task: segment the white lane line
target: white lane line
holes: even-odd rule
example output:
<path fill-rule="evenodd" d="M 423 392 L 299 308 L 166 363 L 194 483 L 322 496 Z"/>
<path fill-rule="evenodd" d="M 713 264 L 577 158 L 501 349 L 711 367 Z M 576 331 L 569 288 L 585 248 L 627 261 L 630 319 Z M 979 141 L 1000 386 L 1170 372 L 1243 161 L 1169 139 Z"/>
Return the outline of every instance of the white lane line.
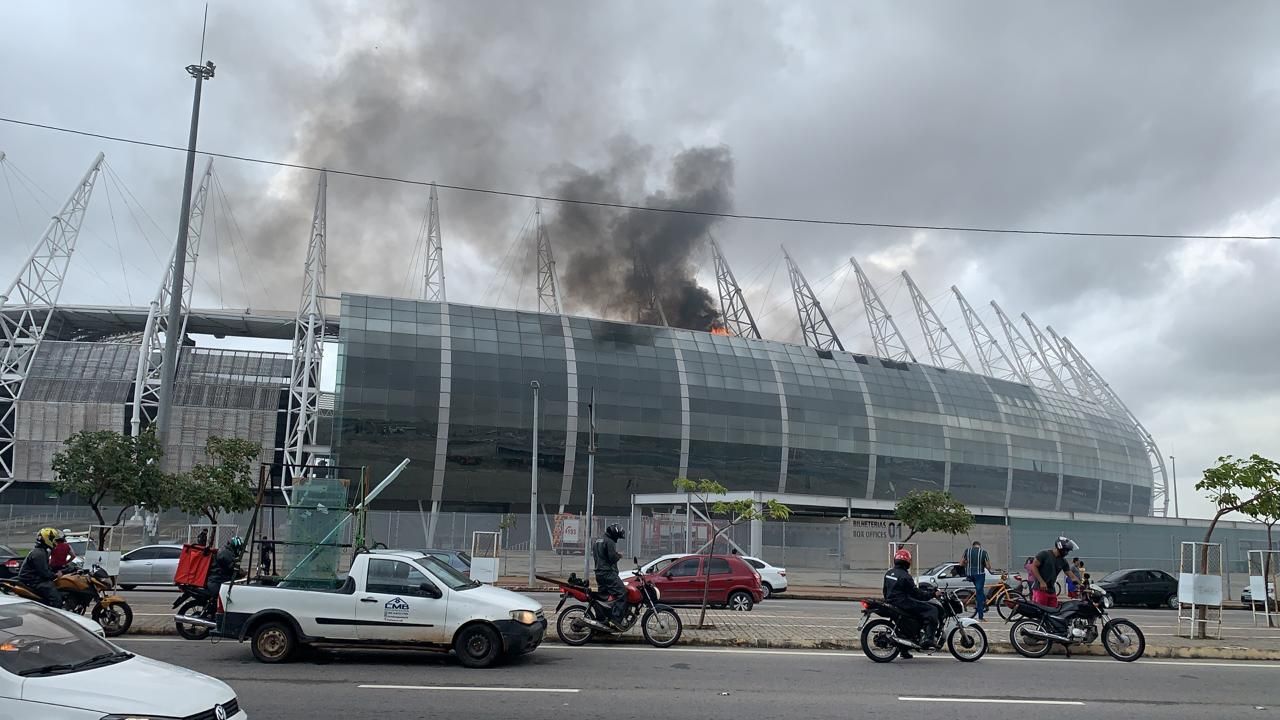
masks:
<path fill-rule="evenodd" d="M 556 688 L 489 687 L 469 686 L 434 686 L 412 685 L 393 685 L 361 684 L 356 687 L 361 689 L 392 690 L 458 691 L 512 693 L 548 693 L 571 694 L 579 693 L 580 689 Z"/>
<path fill-rule="evenodd" d="M 930 697 L 919 697 L 899 696 L 898 701 L 950 703 L 995 704 L 1059 705 L 1064 706 L 1082 706 L 1086 703 L 1079 701 L 1037 700 L 1011 699 L 981 698 L 952 698 Z"/>

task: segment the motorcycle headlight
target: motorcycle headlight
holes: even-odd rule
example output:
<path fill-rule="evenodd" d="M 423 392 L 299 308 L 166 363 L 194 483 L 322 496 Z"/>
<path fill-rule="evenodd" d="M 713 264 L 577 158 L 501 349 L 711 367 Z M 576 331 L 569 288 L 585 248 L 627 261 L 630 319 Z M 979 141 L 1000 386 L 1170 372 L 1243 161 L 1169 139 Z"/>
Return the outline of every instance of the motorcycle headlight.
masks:
<path fill-rule="evenodd" d="M 517 610 L 509 612 L 511 619 L 522 624 L 529 625 L 534 624 L 537 620 L 536 612 L 531 610 Z"/>
<path fill-rule="evenodd" d="M 1108 593 L 1102 597 L 1104 607 L 1109 608 L 1113 606 L 1114 602 L 1112 598 Z"/>

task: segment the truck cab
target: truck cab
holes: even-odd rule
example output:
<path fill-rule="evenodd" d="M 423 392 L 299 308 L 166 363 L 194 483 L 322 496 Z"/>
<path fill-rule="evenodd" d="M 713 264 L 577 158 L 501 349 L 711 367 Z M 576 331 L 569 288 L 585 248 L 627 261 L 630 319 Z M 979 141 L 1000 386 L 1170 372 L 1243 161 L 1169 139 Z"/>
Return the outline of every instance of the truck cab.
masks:
<path fill-rule="evenodd" d="M 484 668 L 502 657 L 531 652 L 545 636 L 546 622 L 540 603 L 529 597 L 470 580 L 436 557 L 415 551 L 376 551 L 356 555 L 349 573 L 325 589 L 223 584 L 214 635 L 250 641 L 254 655 L 261 662 L 280 662 L 291 658 L 301 646 L 378 647 L 454 651 L 465 666 Z"/>

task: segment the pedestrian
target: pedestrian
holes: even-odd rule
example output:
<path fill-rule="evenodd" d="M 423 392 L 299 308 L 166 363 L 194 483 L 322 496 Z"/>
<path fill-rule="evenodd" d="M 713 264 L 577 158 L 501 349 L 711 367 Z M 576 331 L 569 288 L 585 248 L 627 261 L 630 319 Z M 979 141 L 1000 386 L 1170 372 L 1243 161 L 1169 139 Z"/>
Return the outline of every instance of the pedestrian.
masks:
<path fill-rule="evenodd" d="M 50 554 L 49 566 L 56 575 L 66 569 L 77 556 L 63 534 L 59 534 L 56 540 L 56 543 Z"/>
<path fill-rule="evenodd" d="M 986 573 L 990 570 L 989 554 L 981 547 L 980 541 L 975 540 L 970 547 L 962 555 L 960 562 L 961 569 L 975 586 L 975 616 L 981 622 L 985 622 L 986 597 L 985 592 Z"/>
<path fill-rule="evenodd" d="M 1076 573 L 1066 559 L 1067 555 L 1078 547 L 1073 541 L 1065 537 L 1059 537 L 1051 548 L 1042 551 L 1035 556 L 1032 567 L 1037 584 L 1032 594 L 1032 601 L 1037 604 L 1049 607 L 1057 607 L 1058 603 L 1056 580 L 1059 573 L 1066 573 L 1070 579 Z"/>
<path fill-rule="evenodd" d="M 260 543 L 259 570 L 260 575 L 271 577 L 274 574 L 274 544 L 269 540 L 268 536 L 263 535 Z"/>
<path fill-rule="evenodd" d="M 1035 577 L 1033 568 L 1034 562 L 1034 557 L 1028 556 L 1025 561 L 1024 566 L 1024 571 L 1023 580 L 1025 584 L 1025 589 L 1024 594 L 1029 597 L 1032 593 L 1035 587 Z"/>
<path fill-rule="evenodd" d="M 1079 598 L 1083 588 L 1082 586 L 1086 578 L 1085 571 L 1085 566 L 1081 559 L 1075 557 L 1072 561 L 1072 568 L 1075 573 L 1075 578 L 1068 576 L 1067 581 L 1068 596 L 1073 599 Z"/>
<path fill-rule="evenodd" d="M 197 537 L 195 544 L 201 546 L 208 546 L 208 528 L 202 528 Z"/>

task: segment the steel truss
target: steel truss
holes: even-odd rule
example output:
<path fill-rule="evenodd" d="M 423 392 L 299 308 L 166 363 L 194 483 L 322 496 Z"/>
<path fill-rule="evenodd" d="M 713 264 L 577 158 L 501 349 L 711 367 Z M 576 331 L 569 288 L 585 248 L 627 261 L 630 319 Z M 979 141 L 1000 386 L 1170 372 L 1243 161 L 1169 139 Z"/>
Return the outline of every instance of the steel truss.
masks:
<path fill-rule="evenodd" d="M 742 291 L 715 237 L 709 237 L 720 302 L 721 320 L 726 331 L 735 336 L 762 339 L 762 336 L 747 305 Z"/>
<path fill-rule="evenodd" d="M 1079 398 L 1087 400 L 1093 400 L 1079 385 L 1074 370 L 1067 361 L 1058 346 L 1039 329 L 1026 313 L 1022 313 L 1021 317 L 1029 330 L 1036 349 L 1043 360 L 1045 366 L 1061 391 Z"/>
<path fill-rule="evenodd" d="M 307 255 L 302 293 L 295 326 L 291 378 L 289 390 L 284 453 L 285 475 L 290 480 L 304 475 L 307 467 L 316 465 L 320 457 L 315 446 L 318 406 L 320 372 L 326 321 L 323 299 L 325 291 L 327 218 L 327 173 L 321 171 Z"/>
<path fill-rule="evenodd" d="M 14 457 L 17 404 L 20 399 L 34 358 L 44 337 L 60 295 L 94 185 L 100 173 L 104 155 L 99 153 L 58 214 L 52 217 L 49 225 L 13 281 L 0 297 L 0 308 L 12 304 L 22 309 L 17 315 L 0 314 L 0 450 L 0 483 L 14 480 Z"/>
<path fill-rule="evenodd" d="M 434 302 L 446 302 L 445 276 L 437 190 L 435 183 L 430 186 L 429 199 L 428 220 L 426 228 L 426 237 L 425 260 L 422 290 L 422 300 Z"/>
<path fill-rule="evenodd" d="M 855 271 L 868 322 L 876 352 L 880 357 L 892 360 L 916 362 L 916 357 L 907 344 L 891 314 L 854 257 L 850 257 L 850 262 Z"/>
<path fill-rule="evenodd" d="M 803 337 L 805 344 L 816 349 L 829 351 L 833 349 L 844 351 L 844 347 L 837 335 L 820 303 L 809 284 L 784 247 L 783 254 L 787 266 Z"/>
<path fill-rule="evenodd" d="M 1066 394 L 1066 390 L 1058 376 L 1049 370 L 1045 360 L 1027 340 L 995 301 L 990 302 L 996 313 L 1012 352 L 1020 373 L 1030 385 L 1048 390 L 1053 390 Z"/>
<path fill-rule="evenodd" d="M 935 365 L 947 369 L 962 370 L 973 372 L 973 368 L 955 342 L 949 331 L 905 269 L 902 276 L 908 288 L 917 316 L 922 328 L 930 355 Z"/>
<path fill-rule="evenodd" d="M 961 292 L 953 285 L 951 289 L 958 301 L 963 317 L 976 351 L 978 359 L 984 373 L 993 378 L 1029 384 L 1029 380 L 1017 368 Z"/>
<path fill-rule="evenodd" d="M 151 304 L 141 341 L 132 402 L 131 434 L 135 436 L 155 421 L 159 405 L 160 386 L 163 380 L 163 336 L 169 332 L 167 311 L 170 301 L 173 272 L 177 262 L 175 245 L 159 289 Z M 199 185 L 193 193 L 188 220 L 188 243 L 186 251 L 181 308 L 182 325 L 178 330 L 179 343 L 186 335 L 186 324 L 190 309 L 195 280 L 207 193 L 210 185 L 213 161 L 209 159 Z"/>
<path fill-rule="evenodd" d="M 536 230 L 538 289 L 538 310 L 542 312 L 563 315 L 563 308 L 559 288 L 558 275 L 552 247 L 542 222 L 541 211 L 539 206 L 536 211 Z"/>

